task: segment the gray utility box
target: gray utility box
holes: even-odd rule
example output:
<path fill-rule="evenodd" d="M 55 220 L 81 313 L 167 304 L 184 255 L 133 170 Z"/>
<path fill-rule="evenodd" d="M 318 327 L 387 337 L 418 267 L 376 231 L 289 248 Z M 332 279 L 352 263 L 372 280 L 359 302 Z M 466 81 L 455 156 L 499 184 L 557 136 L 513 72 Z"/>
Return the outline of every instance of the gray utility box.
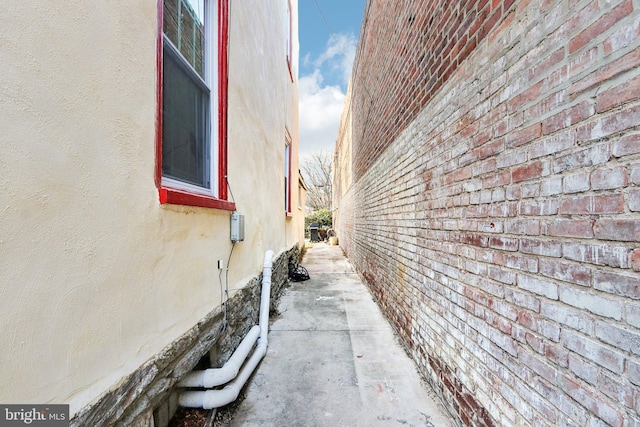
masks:
<path fill-rule="evenodd" d="M 231 216 L 231 225 L 230 230 L 231 228 L 230 237 L 232 242 L 239 242 L 244 240 L 245 233 L 244 226 L 245 220 L 245 216 L 241 215 L 234 211 Z"/>

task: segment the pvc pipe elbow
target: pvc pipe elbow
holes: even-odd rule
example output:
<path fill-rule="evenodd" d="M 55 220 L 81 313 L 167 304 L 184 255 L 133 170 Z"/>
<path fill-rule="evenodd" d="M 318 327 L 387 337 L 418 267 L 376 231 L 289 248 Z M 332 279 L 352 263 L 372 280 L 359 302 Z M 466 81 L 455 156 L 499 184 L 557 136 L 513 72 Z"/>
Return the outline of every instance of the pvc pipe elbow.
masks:
<path fill-rule="evenodd" d="M 222 368 L 216 368 L 203 371 L 198 371 L 188 374 L 178 385 L 182 387 L 199 387 L 210 388 L 230 382 L 223 389 L 200 391 L 187 391 L 180 394 L 179 404 L 184 407 L 212 409 L 227 405 L 235 400 L 248 379 L 261 360 L 266 355 L 268 340 L 268 327 L 272 268 L 274 252 L 269 250 L 265 253 L 259 317 L 259 324 L 251 328 L 229 360 Z M 257 340 L 257 345 L 251 357 L 245 361 Z"/>
<path fill-rule="evenodd" d="M 179 405 L 183 407 L 199 408 L 210 409 L 222 407 L 234 401 L 238 396 L 242 388 L 260 361 L 266 353 L 266 344 L 259 344 L 249 360 L 245 364 L 236 379 L 222 389 L 217 390 L 195 391 L 189 391 L 181 393 L 179 399 Z"/>
<path fill-rule="evenodd" d="M 235 351 L 231 357 L 223 367 L 191 372 L 184 377 L 177 385 L 181 387 L 197 387 L 210 388 L 227 383 L 236 377 L 244 361 L 247 357 L 260 335 L 261 330 L 259 326 L 255 325 L 250 330 Z"/>

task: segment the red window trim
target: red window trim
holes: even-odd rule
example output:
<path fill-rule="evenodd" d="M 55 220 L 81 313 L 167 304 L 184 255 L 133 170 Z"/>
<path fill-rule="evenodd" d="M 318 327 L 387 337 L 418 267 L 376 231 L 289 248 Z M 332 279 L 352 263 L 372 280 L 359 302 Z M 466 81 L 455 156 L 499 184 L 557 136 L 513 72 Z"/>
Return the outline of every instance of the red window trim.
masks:
<path fill-rule="evenodd" d="M 287 182 L 287 193 L 285 196 L 287 199 L 287 209 L 285 209 L 285 216 L 292 216 L 291 197 L 292 189 L 291 180 L 292 172 L 291 174 L 292 154 L 292 139 L 289 131 L 285 128 L 285 150 L 289 149 L 288 150 L 288 165 L 287 169 L 288 173 Z M 287 159 L 284 160 L 287 161 Z"/>
<path fill-rule="evenodd" d="M 288 69 L 291 81 L 294 82 L 292 62 L 293 44 L 293 24 L 292 9 L 291 2 L 292 1 L 288 0 L 287 4 L 288 10 L 287 8 L 289 23 L 289 50 L 286 57 Z"/>
<path fill-rule="evenodd" d="M 233 211 L 237 209 L 235 203 L 203 195 L 199 195 L 194 193 L 190 193 L 165 187 L 160 187 L 159 192 L 160 204 L 174 204 L 210 208 Z"/>
<path fill-rule="evenodd" d="M 156 152 L 155 183 L 159 193 L 160 204 L 175 204 L 235 211 L 235 203 L 227 200 L 228 193 L 227 188 L 227 107 L 228 85 L 228 32 L 229 28 L 228 17 L 229 13 L 228 0 L 218 0 L 218 83 L 219 103 L 218 114 L 219 118 L 218 165 L 218 198 L 188 192 L 162 186 L 162 106 L 163 66 L 163 0 L 157 0 L 158 19 L 157 24 L 157 38 L 156 42 L 157 56 L 156 62 L 157 72 Z"/>

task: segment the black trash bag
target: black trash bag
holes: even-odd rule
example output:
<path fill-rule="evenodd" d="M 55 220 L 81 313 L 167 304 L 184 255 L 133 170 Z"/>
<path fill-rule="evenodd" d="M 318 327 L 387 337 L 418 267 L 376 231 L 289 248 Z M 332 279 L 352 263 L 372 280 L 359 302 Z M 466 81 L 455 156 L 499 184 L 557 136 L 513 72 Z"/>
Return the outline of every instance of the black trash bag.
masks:
<path fill-rule="evenodd" d="M 297 282 L 309 280 L 310 278 L 309 274 L 305 267 L 297 264 L 291 259 L 289 262 L 289 267 L 288 271 L 289 279 L 294 282 Z"/>

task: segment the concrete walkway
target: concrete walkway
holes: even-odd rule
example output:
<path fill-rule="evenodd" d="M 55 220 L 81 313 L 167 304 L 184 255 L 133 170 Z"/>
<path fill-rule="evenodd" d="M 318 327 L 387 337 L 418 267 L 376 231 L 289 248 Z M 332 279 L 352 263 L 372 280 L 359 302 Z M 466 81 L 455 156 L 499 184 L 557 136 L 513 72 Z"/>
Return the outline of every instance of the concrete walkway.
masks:
<path fill-rule="evenodd" d="M 406 354 L 365 287 L 339 247 L 317 244 L 305 254 L 303 264 L 309 271 L 312 280 L 292 284 L 281 300 L 279 307 L 280 315 L 273 319 L 269 335 L 269 346 L 267 354 L 247 386 L 245 398 L 238 407 L 231 425 L 236 426 L 390 426 L 396 425 L 450 427 L 454 425 L 427 384 L 420 379 L 414 364 Z"/>

